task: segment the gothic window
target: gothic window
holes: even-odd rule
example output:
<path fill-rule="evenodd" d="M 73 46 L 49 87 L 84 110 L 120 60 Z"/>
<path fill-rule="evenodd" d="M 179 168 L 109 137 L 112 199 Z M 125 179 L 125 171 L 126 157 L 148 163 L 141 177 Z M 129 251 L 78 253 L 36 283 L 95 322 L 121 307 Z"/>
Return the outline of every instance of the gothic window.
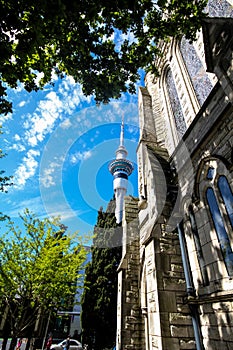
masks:
<path fill-rule="evenodd" d="M 201 241 L 205 242 L 202 247 L 204 255 L 207 250 L 209 254 L 214 254 L 213 258 L 208 256 L 208 266 L 213 264 L 213 268 L 218 268 L 219 278 L 223 273 L 223 277 L 227 275 L 233 277 L 233 194 L 229 179 L 231 179 L 232 175 L 223 159 L 221 159 L 214 157 L 208 157 L 202 161 L 196 180 L 196 184 L 195 191 L 197 198 L 199 197 L 201 201 L 201 207 L 207 211 L 209 215 L 209 221 L 206 221 L 204 232 L 204 236 L 201 236 Z M 197 228 L 202 230 L 202 224 L 201 221 L 197 223 Z M 216 254 L 216 250 L 219 246 L 220 255 Z M 225 265 L 225 272 L 222 268 L 223 262 Z M 209 274 L 210 282 L 213 277 Z"/>
<path fill-rule="evenodd" d="M 175 83 L 172 74 L 171 70 L 169 69 L 166 76 L 166 84 L 169 98 L 171 107 L 173 114 L 176 128 L 179 138 L 181 138 L 184 134 L 186 130 L 186 125 L 183 114 L 182 109 L 179 98 L 177 92 Z"/>
<path fill-rule="evenodd" d="M 233 229 L 233 195 L 228 182 L 225 176 L 224 177 L 223 175 L 219 177 L 218 182 L 218 187 L 224 203 L 228 216 L 230 222 Z"/>
<path fill-rule="evenodd" d="M 183 37 L 180 43 L 180 51 L 187 70 L 189 74 L 195 92 L 199 103 L 202 105 L 206 99 L 213 87 L 211 82 L 199 57 L 198 56 L 194 47 L 188 40 Z"/>
<path fill-rule="evenodd" d="M 226 268 L 229 275 L 233 275 L 233 253 L 232 251 L 230 242 L 226 229 L 222 214 L 220 210 L 218 202 L 214 191 L 212 187 L 208 187 L 206 193 L 207 203 L 208 203 L 213 222 L 219 242 Z"/>
<path fill-rule="evenodd" d="M 225 0 L 209 0 L 207 5 L 206 7 L 206 11 L 210 17 L 233 17 L 233 8 L 229 1 Z"/>

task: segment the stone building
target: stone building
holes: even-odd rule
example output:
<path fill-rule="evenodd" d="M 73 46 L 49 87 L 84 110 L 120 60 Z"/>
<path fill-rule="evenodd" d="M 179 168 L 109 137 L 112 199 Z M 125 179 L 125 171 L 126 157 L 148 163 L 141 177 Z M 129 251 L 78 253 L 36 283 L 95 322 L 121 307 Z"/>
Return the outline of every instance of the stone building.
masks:
<path fill-rule="evenodd" d="M 160 76 L 146 75 L 145 87 L 139 90 L 139 110 L 140 138 L 137 151 L 138 157 L 139 199 L 125 197 L 123 224 L 123 253 L 121 263 L 118 269 L 118 303 L 117 350 L 152 350 L 156 349 L 169 350 L 191 349 L 226 350 L 233 349 L 233 183 L 233 42 L 233 18 L 232 1 L 210 0 L 207 6 L 209 17 L 203 23 L 202 31 L 198 34 L 197 41 L 191 44 L 184 38 L 160 44 L 165 54 L 154 63 L 160 68 Z"/>

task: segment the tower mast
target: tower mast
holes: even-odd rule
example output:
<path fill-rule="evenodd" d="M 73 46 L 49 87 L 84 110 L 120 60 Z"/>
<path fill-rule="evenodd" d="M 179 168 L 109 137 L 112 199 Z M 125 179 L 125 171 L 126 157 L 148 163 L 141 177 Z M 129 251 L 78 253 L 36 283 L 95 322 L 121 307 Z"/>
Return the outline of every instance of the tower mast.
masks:
<path fill-rule="evenodd" d="M 124 145 L 124 117 L 122 116 L 121 128 L 120 137 L 120 142 L 119 146 L 116 151 L 116 158 L 110 162 L 109 166 L 109 170 L 113 176 L 113 185 L 114 189 L 116 206 L 115 210 L 116 222 L 119 223 L 122 221 L 123 212 L 124 196 L 126 195 L 128 182 L 128 177 L 132 172 L 134 168 L 132 162 L 126 159 L 128 153 Z"/>

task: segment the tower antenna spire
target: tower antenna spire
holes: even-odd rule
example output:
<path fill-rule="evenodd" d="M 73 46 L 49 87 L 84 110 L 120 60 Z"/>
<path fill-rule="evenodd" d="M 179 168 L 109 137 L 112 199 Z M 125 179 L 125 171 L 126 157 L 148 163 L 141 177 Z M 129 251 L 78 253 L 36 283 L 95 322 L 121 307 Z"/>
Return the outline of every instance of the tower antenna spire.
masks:
<path fill-rule="evenodd" d="M 127 151 L 124 145 L 124 115 L 122 115 L 121 127 L 120 138 L 120 144 L 116 151 L 116 158 L 110 162 L 109 166 L 109 170 L 114 177 L 113 184 L 115 196 L 116 206 L 115 210 L 116 222 L 121 224 L 123 212 L 124 197 L 127 191 L 128 177 L 132 173 L 133 169 L 133 163 L 127 159 Z"/>
<path fill-rule="evenodd" d="M 124 146 L 124 114 L 122 114 L 121 130 L 120 139 L 120 146 Z"/>

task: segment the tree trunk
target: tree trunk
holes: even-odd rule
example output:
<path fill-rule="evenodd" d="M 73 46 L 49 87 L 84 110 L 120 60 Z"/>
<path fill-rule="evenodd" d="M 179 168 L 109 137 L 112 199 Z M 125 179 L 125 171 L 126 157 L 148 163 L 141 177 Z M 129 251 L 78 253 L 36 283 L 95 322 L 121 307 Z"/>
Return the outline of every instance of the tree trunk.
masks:
<path fill-rule="evenodd" d="M 6 350 L 6 349 L 8 338 L 3 338 L 1 350 Z"/>
<path fill-rule="evenodd" d="M 9 350 L 14 350 L 15 346 L 16 348 L 17 341 L 17 337 L 12 337 L 10 345 Z"/>

